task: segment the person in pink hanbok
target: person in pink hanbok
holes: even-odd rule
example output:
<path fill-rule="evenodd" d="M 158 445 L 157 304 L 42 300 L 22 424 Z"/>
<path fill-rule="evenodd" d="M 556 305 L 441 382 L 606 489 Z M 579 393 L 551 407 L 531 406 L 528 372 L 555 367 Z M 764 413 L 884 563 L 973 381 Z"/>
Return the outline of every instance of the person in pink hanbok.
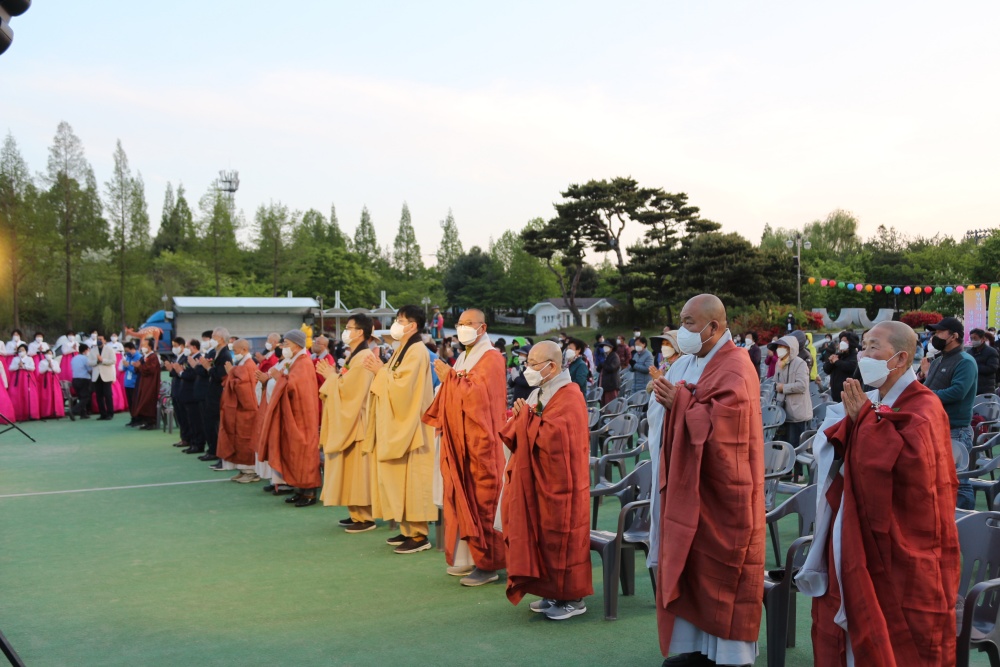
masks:
<path fill-rule="evenodd" d="M 27 344 L 21 343 L 17 349 L 17 354 L 11 361 L 9 368 L 11 375 L 9 386 L 11 396 L 17 421 L 35 420 L 39 419 L 39 400 L 37 380 L 34 361 L 27 353 Z"/>
<path fill-rule="evenodd" d="M 46 343 L 40 345 L 41 358 L 37 365 L 38 372 L 39 400 L 39 411 L 41 419 L 65 417 L 65 404 L 61 386 L 61 370 L 59 361 Z"/>
<path fill-rule="evenodd" d="M 54 350 L 59 360 L 61 371 L 61 380 L 72 384 L 72 360 L 78 353 L 79 342 L 76 335 L 73 331 L 67 331 L 65 335 L 60 337 L 57 341 Z"/>
<path fill-rule="evenodd" d="M 16 416 L 14 407 L 9 394 L 8 385 L 8 374 L 3 364 L 0 362 L 0 414 L 11 422 L 16 422 Z"/>

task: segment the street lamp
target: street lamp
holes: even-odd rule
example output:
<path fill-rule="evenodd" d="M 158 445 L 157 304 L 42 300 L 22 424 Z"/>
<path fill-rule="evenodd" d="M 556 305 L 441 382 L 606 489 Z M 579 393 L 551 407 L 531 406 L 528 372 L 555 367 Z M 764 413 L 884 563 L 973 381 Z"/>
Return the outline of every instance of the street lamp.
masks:
<path fill-rule="evenodd" d="M 325 335 L 325 318 L 323 302 L 323 295 L 317 295 L 316 299 L 319 304 L 320 316 L 321 322 L 320 331 L 320 335 Z"/>
<path fill-rule="evenodd" d="M 425 323 L 429 322 L 429 314 L 428 307 L 432 300 L 426 296 L 421 298 L 421 303 L 425 309 Z"/>
<path fill-rule="evenodd" d="M 799 232 L 795 232 L 793 237 L 786 240 L 785 246 L 790 249 L 796 248 L 797 272 L 797 307 L 801 312 L 801 252 L 803 247 L 808 251 L 811 247 L 811 243 Z"/>

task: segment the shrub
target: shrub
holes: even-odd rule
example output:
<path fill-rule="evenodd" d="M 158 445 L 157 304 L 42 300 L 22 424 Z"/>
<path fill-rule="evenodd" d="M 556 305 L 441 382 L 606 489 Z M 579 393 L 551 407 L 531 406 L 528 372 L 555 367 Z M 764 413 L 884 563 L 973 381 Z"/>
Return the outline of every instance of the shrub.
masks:
<path fill-rule="evenodd" d="M 943 314 L 936 312 L 914 311 L 910 311 L 903 314 L 899 320 L 915 329 L 922 329 L 929 324 L 936 324 L 943 319 Z"/>

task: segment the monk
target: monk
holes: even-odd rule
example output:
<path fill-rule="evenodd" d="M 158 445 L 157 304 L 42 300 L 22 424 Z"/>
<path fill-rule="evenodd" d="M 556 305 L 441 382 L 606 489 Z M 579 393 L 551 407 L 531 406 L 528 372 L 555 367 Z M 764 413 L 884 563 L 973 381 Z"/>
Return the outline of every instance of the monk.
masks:
<path fill-rule="evenodd" d="M 543 598 L 528 605 L 531 611 L 544 614 L 551 620 L 564 620 L 586 612 L 584 597 L 593 593 L 590 553 L 589 503 L 589 436 L 587 406 L 579 386 L 572 382 L 569 371 L 562 368 L 562 351 L 555 342 L 545 341 L 532 346 L 524 370 L 525 378 L 534 389 L 527 400 L 517 399 L 512 408 L 514 415 L 503 427 L 500 434 L 511 453 L 505 472 L 502 500 L 501 520 L 507 551 L 507 597 L 516 606 L 527 592 Z"/>
<path fill-rule="evenodd" d="M 488 336 L 484 312 L 471 308 L 460 315 L 457 325 L 458 340 L 465 347 L 453 367 L 439 358 L 434 364 L 441 385 L 433 403 L 422 420 L 441 430 L 440 469 L 443 480 L 443 505 L 447 574 L 463 577 L 459 582 L 464 586 L 478 586 L 499 580 L 498 570 L 505 567 L 505 550 L 502 534 L 494 528 L 505 458 L 499 432 L 506 422 L 507 390 L 504 357 L 493 345 Z"/>
<path fill-rule="evenodd" d="M 316 505 L 316 490 L 321 484 L 318 453 L 319 441 L 319 415 L 316 397 L 318 392 L 315 373 L 306 344 L 305 334 L 300 330 L 290 330 L 284 336 L 282 355 L 284 362 L 270 369 L 269 377 L 274 383 L 261 429 L 264 450 L 260 460 L 267 461 L 273 470 L 275 488 L 285 483 L 297 491 L 285 501 L 301 508 Z"/>
<path fill-rule="evenodd" d="M 355 314 L 349 318 L 343 331 L 342 340 L 349 351 L 348 361 L 340 369 L 328 354 L 317 362 L 317 371 L 325 379 L 318 393 L 323 402 L 320 443 L 325 455 L 325 471 L 321 498 L 325 506 L 348 506 L 349 519 L 342 523 L 347 533 L 367 532 L 376 528 L 372 513 L 370 457 L 364 454 L 364 441 L 368 432 L 374 425 L 370 423 L 368 405 L 373 374 L 365 367 L 365 360 L 372 354 L 366 343 L 372 334 L 373 320 L 365 314 Z"/>
<path fill-rule="evenodd" d="M 257 353 L 255 356 L 255 361 L 258 367 L 259 371 L 265 374 L 280 361 L 280 356 L 278 348 L 281 340 L 281 334 L 273 332 L 269 334 L 265 343 L 265 354 Z"/>
<path fill-rule="evenodd" d="M 666 659 L 663 665 L 749 665 L 755 661 L 762 608 L 765 553 L 765 517 L 763 479 L 763 431 L 757 374 L 747 354 L 733 344 L 723 303 L 714 295 L 701 294 L 687 301 L 680 314 L 682 327 L 678 331 L 678 350 L 684 355 L 652 384 L 655 397 L 665 410 L 657 474 L 654 478 L 654 493 L 659 493 L 658 515 L 651 517 L 658 527 L 656 594 L 657 619 L 661 652 L 680 654 Z"/>
<path fill-rule="evenodd" d="M 135 400 L 130 414 L 135 422 L 143 424 L 142 430 L 153 430 L 156 426 L 156 407 L 159 396 L 161 367 L 159 359 L 155 351 L 155 342 L 153 337 L 142 339 L 140 347 L 141 359 L 132 363 L 138 376 L 135 394 Z"/>
<path fill-rule="evenodd" d="M 374 516 L 396 521 L 400 524 L 401 533 L 385 541 L 399 554 L 412 554 L 432 548 L 428 537 L 428 522 L 437 519 L 437 509 L 433 502 L 434 429 L 420 421 L 433 399 L 429 352 L 422 340 L 421 333 L 425 323 L 425 312 L 420 306 L 408 305 L 400 308 L 390 334 L 399 344 L 386 365 L 375 355 L 366 357 L 363 364 L 373 375 L 369 410 L 374 414 L 374 428 L 365 441 L 365 450 L 372 459 L 372 500 Z"/>
<path fill-rule="evenodd" d="M 257 366 L 250 354 L 250 342 L 245 339 L 237 339 L 233 345 L 233 360 L 225 363 L 226 374 L 222 382 L 222 392 L 217 454 L 222 460 L 234 466 L 239 471 L 231 480 L 238 483 L 251 483 L 261 480 L 254 470 L 254 449 L 253 434 L 258 405 L 256 394 Z"/>
<path fill-rule="evenodd" d="M 820 667 L 855 665 L 923 667 L 956 665 L 956 602 L 960 572 L 960 551 L 954 515 L 958 489 L 948 416 L 934 393 L 917 381 L 912 366 L 917 340 L 915 332 L 903 322 L 880 322 L 865 334 L 858 364 L 863 383 L 875 388 L 866 395 L 859 380 L 845 380 L 841 405 L 833 405 L 813 445 L 821 483 L 814 543 L 796 580 L 799 591 L 814 598 L 812 637 L 815 666 Z"/>

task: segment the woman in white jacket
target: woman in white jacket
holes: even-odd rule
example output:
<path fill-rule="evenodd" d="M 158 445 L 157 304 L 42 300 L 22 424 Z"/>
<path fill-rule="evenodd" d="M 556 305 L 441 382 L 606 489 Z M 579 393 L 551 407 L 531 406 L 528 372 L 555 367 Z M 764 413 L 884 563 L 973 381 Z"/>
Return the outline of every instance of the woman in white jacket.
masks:
<path fill-rule="evenodd" d="M 805 361 L 798 356 L 799 346 L 795 337 L 789 335 L 781 338 L 776 342 L 769 345 L 769 349 L 775 351 L 778 361 L 774 377 L 777 394 L 777 404 L 784 409 L 786 417 L 785 421 L 786 439 L 793 447 L 797 447 L 801 436 L 812 417 L 813 413 L 809 390 L 809 368 Z"/>

